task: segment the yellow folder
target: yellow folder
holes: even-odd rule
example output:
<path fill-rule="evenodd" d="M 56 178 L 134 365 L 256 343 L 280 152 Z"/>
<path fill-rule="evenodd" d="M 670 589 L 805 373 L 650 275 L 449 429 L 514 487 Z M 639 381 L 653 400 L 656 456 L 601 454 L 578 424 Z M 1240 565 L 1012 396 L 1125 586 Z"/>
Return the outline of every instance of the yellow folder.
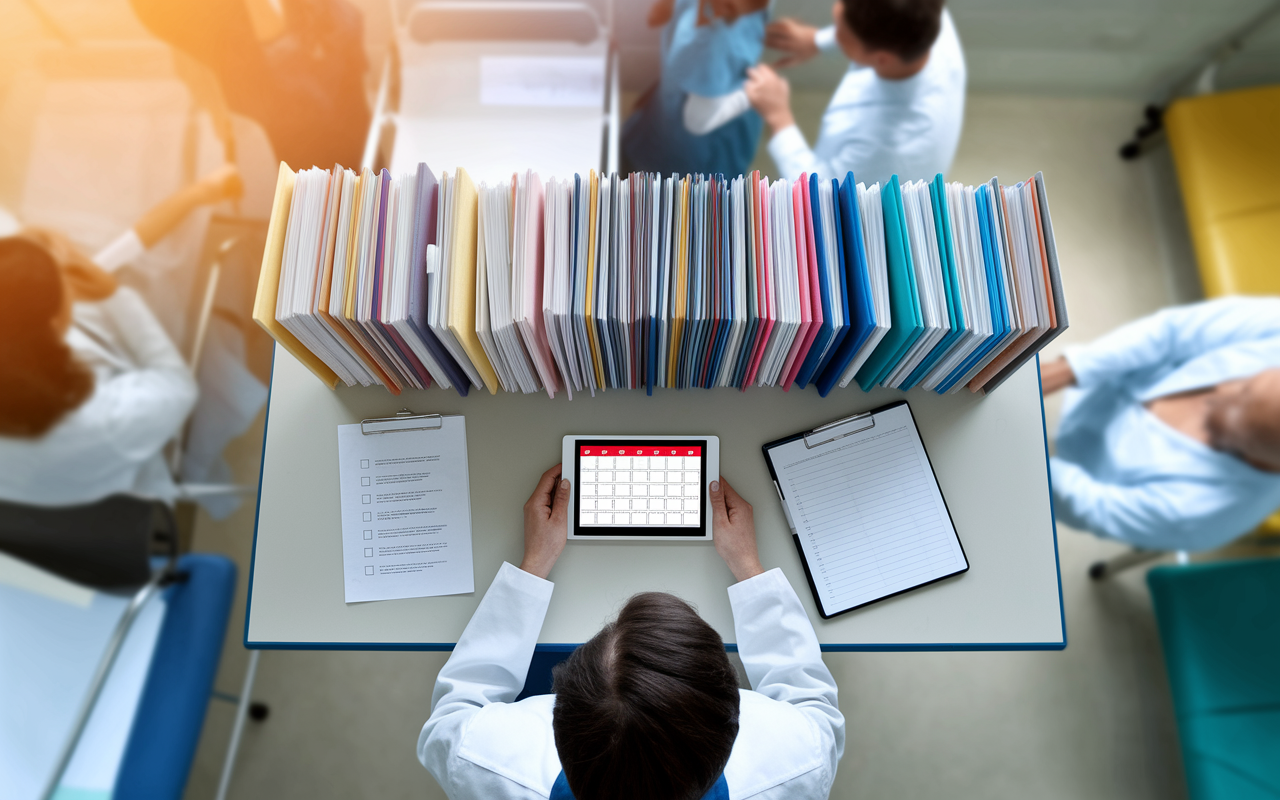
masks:
<path fill-rule="evenodd" d="M 332 389 L 340 379 L 323 361 L 308 350 L 298 339 L 275 319 L 285 238 L 296 175 L 285 162 L 281 162 L 253 310 L 253 319 L 274 339 Z"/>
<path fill-rule="evenodd" d="M 593 369 L 598 387 L 603 390 L 605 386 L 602 356 L 596 334 L 594 300 L 596 281 L 595 268 L 601 243 L 597 242 L 599 192 L 599 175 L 592 169 L 589 174 L 590 195 L 589 200 L 588 259 L 586 286 L 586 303 L 585 314 L 590 354 L 593 362 Z"/>
<path fill-rule="evenodd" d="M 690 220 L 689 215 L 690 191 L 691 185 L 688 175 L 680 183 L 676 212 L 678 216 L 676 244 L 676 274 L 673 288 L 674 308 L 671 324 L 668 371 L 668 387 L 677 388 L 676 378 L 679 364 L 679 358 L 687 312 L 688 246 Z"/>
<path fill-rule="evenodd" d="M 476 301 L 478 209 L 478 194 L 475 186 L 465 169 L 458 168 L 455 178 L 453 220 L 453 258 L 449 270 L 449 292 L 448 327 L 480 374 L 490 394 L 496 394 L 499 386 L 496 374 L 486 356 L 476 331 L 475 307 Z"/>

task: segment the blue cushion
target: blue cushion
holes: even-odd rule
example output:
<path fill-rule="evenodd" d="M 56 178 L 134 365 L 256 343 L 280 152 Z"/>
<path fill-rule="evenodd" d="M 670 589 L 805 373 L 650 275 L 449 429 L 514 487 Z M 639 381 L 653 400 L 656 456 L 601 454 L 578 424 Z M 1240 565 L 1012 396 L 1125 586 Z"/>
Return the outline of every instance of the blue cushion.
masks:
<path fill-rule="evenodd" d="M 236 565 L 223 555 L 189 554 L 179 559 L 179 567 L 189 578 L 166 589 L 167 610 L 115 787 L 114 800 L 181 800 L 198 743 L 220 657 L 236 581 Z"/>
<path fill-rule="evenodd" d="M 1178 724 L 1189 791 L 1191 798 L 1280 798 L 1280 656 L 1280 559 L 1259 559 L 1156 568 L 1146 578 L 1152 594 Z"/>

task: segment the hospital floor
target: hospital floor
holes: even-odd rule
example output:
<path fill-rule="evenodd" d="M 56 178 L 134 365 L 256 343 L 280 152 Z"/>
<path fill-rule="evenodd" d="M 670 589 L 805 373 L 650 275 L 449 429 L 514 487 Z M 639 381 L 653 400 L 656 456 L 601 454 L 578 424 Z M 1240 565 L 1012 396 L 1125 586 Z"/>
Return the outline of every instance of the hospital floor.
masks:
<path fill-rule="evenodd" d="M 829 654 L 825 658 L 838 683 L 849 735 L 832 798 L 1081 798 L 1134 800 L 1185 797 L 1172 708 L 1148 594 L 1139 569 L 1099 584 L 1086 578 L 1087 565 L 1123 549 L 1060 526 L 1058 535 L 1069 647 L 1063 652 L 985 653 Z M 1140 105 L 1126 101 L 971 94 L 962 142 L 950 178 L 974 185 L 994 175 L 1009 183 L 1045 171 L 1072 326 L 1046 353 L 1052 358 L 1064 343 L 1088 341 L 1118 325 L 1171 303 L 1196 299 L 1199 292 L 1167 151 L 1160 150 L 1137 164 L 1119 161 L 1115 153 L 1140 118 Z M 414 757 L 415 738 L 429 711 L 433 681 L 447 653 L 267 651 L 261 658 L 254 697 L 270 704 L 270 718 L 247 725 L 230 794 L 231 798 L 443 798 L 445 794 Z M 242 643 L 245 587 L 251 551 L 255 508 L 250 501 L 228 520 L 198 517 L 194 549 L 226 553 L 240 565 L 240 581 L 217 685 L 222 692 L 237 694 L 248 658 Z M 233 717 L 232 705 L 212 703 L 185 797 L 203 800 L 214 796 Z M 262 420 L 228 452 L 239 483 L 257 485 Z M 826 97 L 801 94 L 794 99 L 801 126 L 812 140 Z M 768 174 L 774 167 L 763 150 L 755 166 Z M 1056 401 L 1046 405 L 1051 433 L 1056 428 Z"/>

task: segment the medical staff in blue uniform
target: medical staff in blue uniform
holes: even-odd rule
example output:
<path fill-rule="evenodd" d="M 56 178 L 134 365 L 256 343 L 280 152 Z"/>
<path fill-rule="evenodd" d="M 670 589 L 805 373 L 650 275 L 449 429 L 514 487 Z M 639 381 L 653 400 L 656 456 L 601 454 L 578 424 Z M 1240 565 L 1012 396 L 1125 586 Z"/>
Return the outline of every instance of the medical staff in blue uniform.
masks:
<path fill-rule="evenodd" d="M 554 694 L 515 700 L 524 683 L 554 587 L 546 578 L 565 545 L 569 490 L 558 465 L 545 473 L 525 508 L 525 555 L 519 568 L 504 563 L 437 678 L 430 715 L 418 738 L 417 755 L 452 799 L 651 800 L 655 798 L 798 800 L 828 797 L 845 743 L 845 722 L 837 704 L 837 687 L 822 659 L 815 632 L 798 598 L 780 569 L 765 571 L 759 561 L 751 506 L 722 478 L 710 488 L 716 547 L 737 582 L 728 587 L 738 649 L 752 689 L 740 689 L 720 636 L 685 603 L 670 594 L 651 592 L 633 596 L 614 620 L 554 670 Z"/>
<path fill-rule="evenodd" d="M 1072 385 L 1064 401 L 1051 472 L 1055 514 L 1066 524 L 1143 548 L 1162 550 L 1203 550 L 1220 546 L 1251 530 L 1280 507 L 1280 297 L 1232 297 L 1167 309 L 1122 327 L 1088 346 L 1067 349 L 1063 358 L 1042 366 L 1042 384 L 1045 395 Z"/>
<path fill-rule="evenodd" d="M 621 137 L 622 154 L 626 170 L 671 173 L 722 173 L 729 177 L 747 173 L 762 129 L 762 120 L 744 100 L 731 111 L 721 108 L 715 100 L 727 96 L 736 96 L 744 83 L 747 69 L 757 63 L 762 51 L 767 14 L 768 0 L 657 0 L 648 17 L 651 25 L 664 25 L 661 40 L 661 73 L 658 83 L 640 99 L 638 108 L 625 123 Z M 707 119 L 703 109 L 715 109 L 716 120 Z"/>

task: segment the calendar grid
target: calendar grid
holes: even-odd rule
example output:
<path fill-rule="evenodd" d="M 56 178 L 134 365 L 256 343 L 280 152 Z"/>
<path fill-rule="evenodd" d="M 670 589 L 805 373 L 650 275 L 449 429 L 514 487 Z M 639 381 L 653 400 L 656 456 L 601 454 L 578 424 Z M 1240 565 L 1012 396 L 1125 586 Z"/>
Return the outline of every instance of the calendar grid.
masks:
<path fill-rule="evenodd" d="M 578 450 L 578 527 L 583 528 L 665 528 L 696 529 L 702 526 L 703 446 L 677 442 L 639 445 L 617 445 L 602 443 L 580 444 Z"/>

